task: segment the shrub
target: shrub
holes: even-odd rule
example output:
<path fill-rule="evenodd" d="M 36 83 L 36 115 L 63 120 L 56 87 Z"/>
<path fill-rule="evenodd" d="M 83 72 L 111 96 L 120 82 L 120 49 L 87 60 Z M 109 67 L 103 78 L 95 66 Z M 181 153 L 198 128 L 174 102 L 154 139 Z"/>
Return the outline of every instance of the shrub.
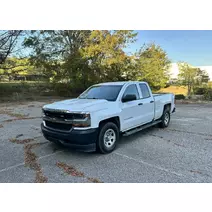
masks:
<path fill-rule="evenodd" d="M 175 97 L 176 100 L 180 100 L 185 99 L 185 96 L 182 94 L 176 94 Z"/>
<path fill-rule="evenodd" d="M 207 91 L 208 88 L 206 87 L 195 87 L 193 91 L 194 94 L 197 95 L 204 95 Z"/>
<path fill-rule="evenodd" d="M 204 99 L 207 100 L 212 101 L 212 88 L 208 88 L 205 94 L 204 95 Z"/>

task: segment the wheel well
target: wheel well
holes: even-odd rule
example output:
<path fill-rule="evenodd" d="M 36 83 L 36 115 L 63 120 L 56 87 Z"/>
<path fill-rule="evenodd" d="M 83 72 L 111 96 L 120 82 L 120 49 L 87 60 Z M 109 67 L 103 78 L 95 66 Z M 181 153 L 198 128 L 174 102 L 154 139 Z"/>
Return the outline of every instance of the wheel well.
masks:
<path fill-rule="evenodd" d="M 171 108 L 171 103 L 164 105 L 164 112 L 167 108 L 170 112 Z"/>
<path fill-rule="evenodd" d="M 112 122 L 117 125 L 117 126 L 120 131 L 120 120 L 118 116 L 117 117 L 113 117 L 103 120 L 99 123 L 99 126 L 108 122 Z"/>

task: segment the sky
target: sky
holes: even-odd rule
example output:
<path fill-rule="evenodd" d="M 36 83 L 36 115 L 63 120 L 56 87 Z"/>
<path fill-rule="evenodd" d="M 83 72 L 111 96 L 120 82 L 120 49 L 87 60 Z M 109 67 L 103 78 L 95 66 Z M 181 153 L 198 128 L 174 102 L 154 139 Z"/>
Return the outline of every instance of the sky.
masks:
<path fill-rule="evenodd" d="M 140 48 L 144 43 L 154 42 L 156 44 L 160 45 L 167 53 L 169 58 L 173 63 L 176 62 L 183 61 L 188 63 L 194 66 L 212 66 L 212 30 L 194 30 L 196 31 L 182 30 L 141 30 L 136 32 L 138 32 L 137 41 L 133 44 L 129 45 L 131 46 L 126 49 L 127 52 L 133 52 Z"/>

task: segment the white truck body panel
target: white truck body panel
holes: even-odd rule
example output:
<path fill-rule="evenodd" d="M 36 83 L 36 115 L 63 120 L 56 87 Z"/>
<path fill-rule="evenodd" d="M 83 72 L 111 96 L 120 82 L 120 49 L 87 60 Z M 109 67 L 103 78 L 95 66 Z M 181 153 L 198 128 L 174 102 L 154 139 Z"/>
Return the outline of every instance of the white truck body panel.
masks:
<path fill-rule="evenodd" d="M 116 101 L 109 101 L 102 99 L 82 99 L 78 98 L 56 102 L 51 104 L 46 105 L 42 108 L 49 109 L 66 110 L 72 112 L 78 113 L 85 112 L 90 113 L 91 121 L 91 126 L 86 129 L 94 128 L 98 128 L 101 121 L 114 117 L 118 117 L 120 121 L 120 131 L 123 132 L 158 119 L 162 116 L 165 104 L 170 104 L 171 108 L 171 112 L 175 108 L 174 99 L 174 94 L 152 94 L 151 90 L 149 86 L 146 82 L 113 82 L 111 83 L 104 83 L 98 85 L 122 85 L 121 91 L 120 91 Z M 123 103 L 122 100 L 123 95 L 128 86 L 133 84 L 136 85 L 139 95 L 139 99 Z M 143 95 L 139 86 L 141 84 L 147 85 L 150 94 L 148 98 L 143 98 Z M 79 128 L 75 127 L 75 129 L 82 130 L 86 130 L 83 128 Z"/>

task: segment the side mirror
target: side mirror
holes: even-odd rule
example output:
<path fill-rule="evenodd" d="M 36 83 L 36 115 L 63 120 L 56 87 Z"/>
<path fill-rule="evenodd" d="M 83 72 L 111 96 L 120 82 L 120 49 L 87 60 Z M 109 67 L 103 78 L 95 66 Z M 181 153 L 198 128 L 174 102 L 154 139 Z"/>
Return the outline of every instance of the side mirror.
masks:
<path fill-rule="evenodd" d="M 128 94 L 122 98 L 122 102 L 126 102 L 133 101 L 137 99 L 136 96 L 137 95 L 132 94 Z"/>

